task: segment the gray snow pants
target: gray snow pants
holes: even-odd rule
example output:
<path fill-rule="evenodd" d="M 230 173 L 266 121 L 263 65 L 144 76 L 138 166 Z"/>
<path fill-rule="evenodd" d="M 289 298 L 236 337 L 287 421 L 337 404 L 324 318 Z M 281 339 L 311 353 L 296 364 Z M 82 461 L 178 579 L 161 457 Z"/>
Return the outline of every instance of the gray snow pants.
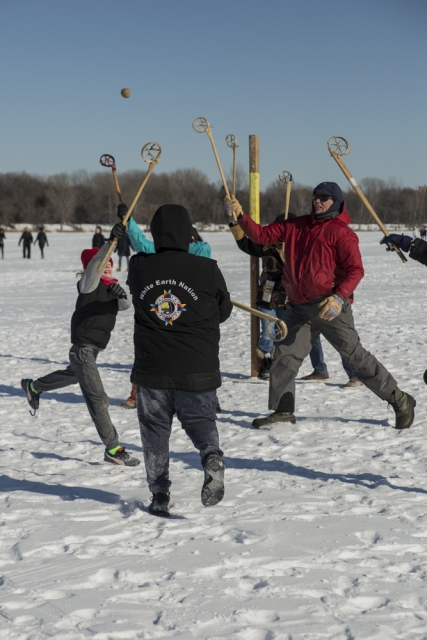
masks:
<path fill-rule="evenodd" d="M 90 414 L 100 437 L 107 449 L 112 449 L 120 445 L 117 432 L 111 420 L 108 409 L 108 398 L 104 390 L 96 363 L 97 356 L 102 350 L 92 345 L 72 345 L 69 353 L 70 365 L 64 370 L 59 370 L 33 381 L 34 389 L 39 392 L 49 391 L 66 387 L 70 385 L 79 384 Z"/>
<path fill-rule="evenodd" d="M 222 454 L 219 444 L 219 437 L 216 425 L 216 411 L 217 401 L 216 390 L 201 392 L 193 392 L 171 389 L 150 389 L 137 386 L 136 398 L 138 415 L 148 484 L 151 493 L 168 493 L 171 485 L 169 478 L 169 440 L 171 433 L 173 416 L 176 413 L 182 427 L 200 454 L 202 465 L 205 458 L 212 453 Z"/>
<path fill-rule="evenodd" d="M 319 302 L 324 298 L 320 298 L 305 304 L 287 303 L 287 313 L 285 319 L 288 329 L 288 336 L 276 346 L 273 363 L 270 372 L 269 409 L 290 412 L 295 411 L 295 379 L 302 363 L 320 334 L 344 357 L 353 373 L 369 389 L 383 400 L 390 401 L 392 393 L 397 389 L 397 384 L 393 377 L 381 363 L 369 352 L 362 347 L 355 326 L 350 302 L 345 300 L 341 313 L 331 322 L 319 319 Z"/>

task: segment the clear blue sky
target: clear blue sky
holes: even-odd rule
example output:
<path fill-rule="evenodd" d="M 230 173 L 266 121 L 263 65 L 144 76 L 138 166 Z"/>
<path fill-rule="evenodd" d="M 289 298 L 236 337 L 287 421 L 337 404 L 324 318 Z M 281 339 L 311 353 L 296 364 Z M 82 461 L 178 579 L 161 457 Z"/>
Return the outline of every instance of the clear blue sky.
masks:
<path fill-rule="evenodd" d="M 295 182 L 312 185 L 324 180 L 334 180 L 347 188 L 346 180 L 328 153 L 326 143 L 332 134 L 347 137 L 354 152 L 346 161 L 357 181 L 365 177 L 397 178 L 401 184 L 413 187 L 427 183 L 427 73 L 427 1 L 423 0 L 219 0 L 2 0 L 0 27 L 1 87 L 0 172 L 25 172 L 46 175 L 79 170 L 98 171 L 100 154 L 114 154 L 119 171 L 146 167 L 139 156 L 142 146 L 149 141 L 161 143 L 163 154 L 159 170 L 193 167 L 203 170 L 212 181 L 219 178 L 208 137 L 195 133 L 190 125 L 195 117 L 204 115 L 213 124 L 216 143 L 225 169 L 230 170 L 232 153 L 223 140 L 232 132 L 239 140 L 239 162 L 247 169 L 248 134 L 260 135 L 261 186 L 266 187 L 284 169 L 292 172 Z M 122 87 L 130 87 L 133 95 L 127 100 L 119 96 Z"/>

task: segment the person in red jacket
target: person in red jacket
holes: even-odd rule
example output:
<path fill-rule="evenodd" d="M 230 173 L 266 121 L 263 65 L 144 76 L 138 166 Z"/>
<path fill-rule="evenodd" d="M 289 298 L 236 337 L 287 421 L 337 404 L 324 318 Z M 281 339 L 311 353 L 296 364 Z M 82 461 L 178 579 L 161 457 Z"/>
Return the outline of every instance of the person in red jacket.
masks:
<path fill-rule="evenodd" d="M 274 412 L 266 417 L 255 419 L 251 425 L 255 428 L 270 428 L 274 422 L 295 422 L 295 378 L 304 359 L 321 333 L 346 360 L 350 368 L 366 387 L 391 405 L 395 413 L 395 429 L 409 428 L 414 420 L 415 398 L 399 389 L 393 377 L 375 357 L 362 347 L 354 322 L 349 297 L 356 289 L 364 274 L 357 236 L 348 226 L 350 220 L 340 187 L 335 182 L 322 182 L 313 191 L 311 214 L 280 222 L 275 222 L 263 227 L 244 214 L 240 203 L 233 197 L 225 199 L 225 207 L 228 214 L 232 213 L 247 236 L 255 242 L 266 245 L 285 242 L 285 256 L 282 283 L 288 295 L 286 319 L 289 335 L 277 345 L 274 360 L 270 374 L 269 407 Z"/>

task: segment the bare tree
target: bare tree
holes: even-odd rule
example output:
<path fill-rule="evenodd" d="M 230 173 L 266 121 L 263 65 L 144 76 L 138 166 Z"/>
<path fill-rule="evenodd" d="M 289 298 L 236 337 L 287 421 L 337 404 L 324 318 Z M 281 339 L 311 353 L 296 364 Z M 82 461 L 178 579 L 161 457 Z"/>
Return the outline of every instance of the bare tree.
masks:
<path fill-rule="evenodd" d="M 62 229 L 64 224 L 68 222 L 72 222 L 73 218 L 75 199 L 75 185 L 73 185 L 73 181 L 69 175 L 65 173 L 61 173 L 50 177 L 48 180 L 48 195 L 57 215 Z"/>

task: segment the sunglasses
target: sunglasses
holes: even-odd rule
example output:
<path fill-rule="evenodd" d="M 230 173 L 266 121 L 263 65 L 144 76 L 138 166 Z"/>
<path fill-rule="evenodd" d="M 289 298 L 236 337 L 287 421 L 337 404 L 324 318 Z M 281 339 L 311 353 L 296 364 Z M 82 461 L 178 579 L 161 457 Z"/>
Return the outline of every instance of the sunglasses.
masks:
<path fill-rule="evenodd" d="M 325 202 L 329 200 L 330 199 L 334 200 L 333 199 L 331 196 L 323 194 L 313 194 L 312 200 L 318 200 L 321 202 Z"/>

